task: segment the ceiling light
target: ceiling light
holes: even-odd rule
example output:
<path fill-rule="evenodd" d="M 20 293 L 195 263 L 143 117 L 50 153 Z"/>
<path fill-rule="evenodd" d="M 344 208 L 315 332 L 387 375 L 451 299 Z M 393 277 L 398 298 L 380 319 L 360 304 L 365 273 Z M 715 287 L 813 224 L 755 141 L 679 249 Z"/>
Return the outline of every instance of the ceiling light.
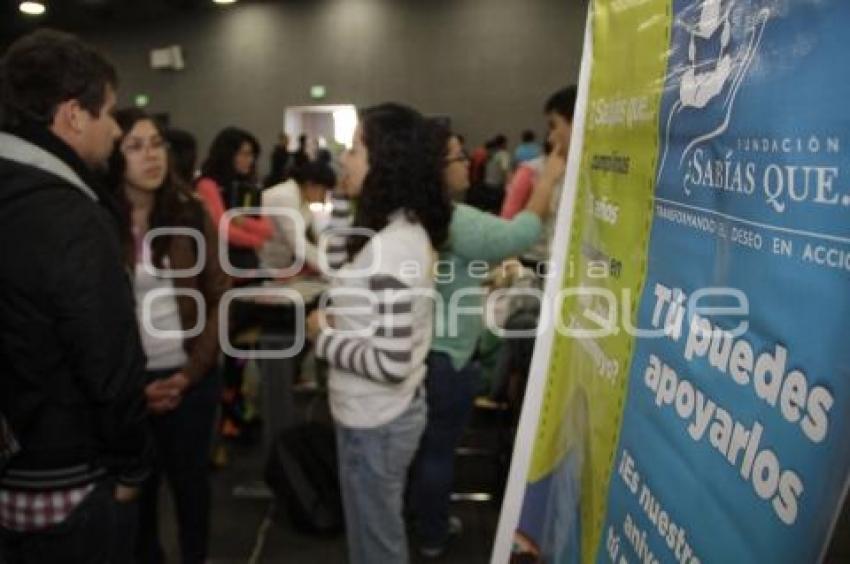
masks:
<path fill-rule="evenodd" d="M 238 0 L 213 0 L 214 3 L 219 4 L 232 4 L 236 2 Z"/>
<path fill-rule="evenodd" d="M 19 4 L 19 10 L 24 14 L 36 16 L 44 14 L 46 12 L 46 8 L 43 2 L 31 1 L 24 1 Z"/>

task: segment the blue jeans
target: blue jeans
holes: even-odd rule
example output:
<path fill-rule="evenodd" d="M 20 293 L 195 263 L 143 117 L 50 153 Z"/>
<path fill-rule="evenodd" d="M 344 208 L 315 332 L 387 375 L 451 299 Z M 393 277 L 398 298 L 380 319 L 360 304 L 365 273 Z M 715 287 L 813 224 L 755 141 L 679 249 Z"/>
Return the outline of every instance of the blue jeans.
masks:
<path fill-rule="evenodd" d="M 420 391 L 403 414 L 392 421 L 379 427 L 366 429 L 345 427 L 341 425 L 336 426 L 340 481 L 345 516 L 349 558 L 350 564 L 404 564 L 409 561 L 407 543 L 402 511 L 404 489 L 409 468 L 416 451 L 427 420 L 427 407 L 424 394 Z"/>
<path fill-rule="evenodd" d="M 444 353 L 431 351 L 428 358 L 427 390 L 428 412 L 428 422 L 413 469 L 411 495 L 412 506 L 417 522 L 417 529 L 422 545 L 428 547 L 439 547 L 447 541 L 450 497 L 454 479 L 454 452 L 472 413 L 480 376 L 477 364 L 470 363 L 457 372 L 454 367 L 449 356 Z"/>

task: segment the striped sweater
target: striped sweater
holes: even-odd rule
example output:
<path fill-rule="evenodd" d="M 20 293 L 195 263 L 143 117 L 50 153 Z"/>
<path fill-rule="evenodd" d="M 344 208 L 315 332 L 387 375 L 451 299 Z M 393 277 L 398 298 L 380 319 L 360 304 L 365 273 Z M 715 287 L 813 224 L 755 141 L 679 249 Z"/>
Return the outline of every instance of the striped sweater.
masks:
<path fill-rule="evenodd" d="M 334 327 L 321 332 L 316 344 L 317 355 L 330 364 L 329 397 L 332 414 L 337 422 L 347 427 L 372 428 L 392 421 L 407 408 L 425 377 L 426 359 L 431 342 L 434 310 L 432 269 L 433 253 L 427 233 L 421 225 L 409 221 L 398 212 L 383 230 L 373 236 L 351 262 L 343 264 L 347 258 L 344 237 L 332 237 L 327 249 L 328 266 L 339 269 L 332 276 L 329 313 Z M 347 205 L 341 200 L 334 204 L 334 226 L 343 223 Z"/>

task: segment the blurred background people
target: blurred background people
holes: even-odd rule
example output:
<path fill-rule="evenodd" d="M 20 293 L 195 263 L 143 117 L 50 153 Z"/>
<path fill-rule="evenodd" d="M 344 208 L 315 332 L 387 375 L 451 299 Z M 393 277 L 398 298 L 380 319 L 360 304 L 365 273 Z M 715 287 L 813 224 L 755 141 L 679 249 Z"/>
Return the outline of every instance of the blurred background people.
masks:
<path fill-rule="evenodd" d="M 523 163 L 538 157 L 542 155 L 542 148 L 536 141 L 536 136 L 533 130 L 525 130 L 522 134 L 521 139 L 521 143 L 515 148 L 513 156 L 513 163 L 515 167 Z"/>
<path fill-rule="evenodd" d="M 488 147 L 488 159 L 485 167 L 484 178 L 484 183 L 488 189 L 494 192 L 500 192 L 503 194 L 506 181 L 511 170 L 511 158 L 507 148 L 507 138 L 501 134 L 495 137 L 490 143 Z"/>
<path fill-rule="evenodd" d="M 289 139 L 288 134 L 281 132 L 270 156 L 270 168 L 269 173 L 265 179 L 264 186 L 268 187 L 276 185 L 288 179 L 292 166 L 292 156 L 289 150 Z"/>
<path fill-rule="evenodd" d="M 261 261 L 264 268 L 284 269 L 292 265 L 296 259 L 301 260 L 308 269 L 315 273 L 321 272 L 318 255 L 317 237 L 311 205 L 324 205 L 328 192 L 333 190 L 336 185 L 336 175 L 329 165 L 322 161 L 309 163 L 295 171 L 293 178 L 263 191 L 261 198 L 263 208 L 270 211 L 269 217 L 275 228 L 274 234 L 266 243 L 261 252 Z M 284 214 L 274 214 L 274 209 L 285 209 L 295 213 L 297 217 Z"/>
<path fill-rule="evenodd" d="M 298 145 L 296 150 L 292 157 L 293 162 L 292 165 L 294 169 L 299 169 L 308 163 L 311 159 L 309 155 L 308 142 L 308 137 L 305 133 L 298 136 Z"/>

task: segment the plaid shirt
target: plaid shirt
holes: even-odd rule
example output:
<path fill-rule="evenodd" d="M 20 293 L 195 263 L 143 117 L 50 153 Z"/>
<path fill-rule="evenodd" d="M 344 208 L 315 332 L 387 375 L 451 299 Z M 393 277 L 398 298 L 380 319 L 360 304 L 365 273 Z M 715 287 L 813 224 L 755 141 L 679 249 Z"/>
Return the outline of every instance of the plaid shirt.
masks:
<path fill-rule="evenodd" d="M 0 527 L 18 532 L 36 532 L 63 523 L 91 492 L 95 488 L 94 483 L 78 488 L 49 492 L 27 492 L 4 490 L 0 490 Z"/>

